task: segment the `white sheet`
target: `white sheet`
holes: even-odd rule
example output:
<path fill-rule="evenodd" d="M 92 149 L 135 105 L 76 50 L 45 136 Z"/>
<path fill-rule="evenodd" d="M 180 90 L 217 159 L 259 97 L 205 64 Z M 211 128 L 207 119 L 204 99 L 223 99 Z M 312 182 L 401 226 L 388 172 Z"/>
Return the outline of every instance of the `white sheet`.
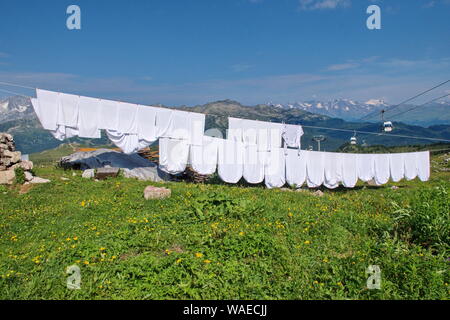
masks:
<path fill-rule="evenodd" d="M 188 160 L 189 154 L 189 145 L 186 140 L 165 138 L 159 138 L 159 165 L 160 169 L 168 173 L 173 174 L 178 174 L 184 172 L 186 168 Z"/>
<path fill-rule="evenodd" d="M 116 130 L 118 132 L 126 134 L 138 134 L 138 128 L 136 118 L 138 108 L 137 104 L 126 103 L 124 102 L 119 102 L 117 107 L 118 113 L 118 126 Z"/>
<path fill-rule="evenodd" d="M 325 175 L 324 184 L 327 188 L 332 189 L 337 188 L 342 180 L 342 160 L 343 158 L 341 153 L 324 152 L 324 171 Z"/>
<path fill-rule="evenodd" d="M 168 131 L 171 124 L 173 111 L 169 109 L 163 108 L 157 108 L 156 121 L 156 136 L 159 137 L 168 137 Z"/>
<path fill-rule="evenodd" d="M 78 95 L 74 95 L 62 93 L 59 93 L 58 98 L 59 96 L 59 100 L 58 119 L 57 124 L 69 127 L 76 128 L 78 123 L 79 106 L 79 102 L 80 98 Z"/>
<path fill-rule="evenodd" d="M 137 132 L 139 140 L 143 140 L 148 143 L 152 143 L 157 140 L 156 131 L 156 119 L 157 109 L 149 106 L 145 106 L 139 105 L 137 111 L 137 115 L 136 119 L 137 123 Z"/>
<path fill-rule="evenodd" d="M 358 164 L 357 158 L 357 154 L 355 154 L 343 153 L 342 155 L 341 153 L 342 159 L 342 184 L 347 188 L 354 188 L 357 183 L 358 179 L 357 162 Z"/>
<path fill-rule="evenodd" d="M 119 123 L 118 106 L 119 103 L 117 101 L 105 100 L 102 99 L 100 102 L 100 113 L 101 113 L 99 125 L 99 129 L 112 130 L 118 130 Z"/>
<path fill-rule="evenodd" d="M 357 167 L 358 177 L 361 181 L 366 182 L 367 182 L 373 179 L 375 174 L 374 169 L 374 159 L 375 159 L 373 154 L 356 154 L 357 162 Z"/>
<path fill-rule="evenodd" d="M 374 154 L 374 173 L 375 171 L 374 178 L 375 182 L 377 185 L 381 185 L 385 184 L 389 181 L 390 175 L 390 155 L 388 154 Z"/>
<path fill-rule="evenodd" d="M 203 144 L 204 140 L 205 118 L 205 114 L 195 113 L 189 112 L 190 130 L 190 135 L 189 142 L 191 145 L 200 146 Z"/>
<path fill-rule="evenodd" d="M 417 160 L 418 176 L 420 180 L 424 182 L 429 180 L 430 176 L 430 155 L 429 151 L 424 151 L 426 152 L 419 152 L 416 154 Z"/>
<path fill-rule="evenodd" d="M 264 182 L 265 159 L 268 152 L 258 152 L 258 146 L 254 145 L 245 146 L 244 157 L 244 161 L 243 176 L 246 181 L 251 184 L 256 184 Z"/>
<path fill-rule="evenodd" d="M 294 186 L 298 188 L 302 186 L 305 183 L 307 175 L 306 169 L 307 157 L 308 153 L 305 151 L 300 151 L 292 149 L 288 149 L 286 157 L 286 181 L 290 186 Z"/>
<path fill-rule="evenodd" d="M 100 138 L 101 134 L 99 129 L 100 109 L 100 100 L 95 98 L 86 97 L 80 96 L 79 107 L 78 123 L 77 127 L 79 131 L 79 136 L 83 138 Z"/>
<path fill-rule="evenodd" d="M 228 124 L 229 124 L 227 132 L 227 139 L 239 142 L 243 142 L 242 131 L 242 120 L 240 119 L 229 117 L 228 120 Z"/>
<path fill-rule="evenodd" d="M 189 162 L 191 165 L 193 170 L 200 174 L 205 175 L 211 175 L 216 171 L 218 158 L 219 139 L 214 137 L 204 136 L 202 145 L 190 145 L 190 153 Z"/>
<path fill-rule="evenodd" d="M 392 181 L 397 182 L 404 178 L 405 172 L 405 162 L 404 158 L 405 154 L 401 153 L 393 153 L 389 155 L 390 159 L 389 158 L 390 164 L 390 176 L 392 180 Z"/>
<path fill-rule="evenodd" d="M 308 153 L 307 158 L 307 184 L 309 188 L 316 188 L 320 186 L 324 183 L 325 174 L 324 161 L 324 152 L 309 151 L 305 151 Z"/>
<path fill-rule="evenodd" d="M 413 152 L 414 153 L 405 153 L 404 156 L 404 167 L 405 177 L 408 181 L 412 180 L 416 178 L 418 174 L 417 163 L 417 153 Z"/>
<path fill-rule="evenodd" d="M 59 100 L 58 93 L 56 92 L 38 89 L 36 89 L 37 100 L 39 101 L 39 110 L 40 116 L 38 117 L 44 129 L 56 131 L 57 127 L 58 116 L 59 104 Z"/>
<path fill-rule="evenodd" d="M 286 176 L 285 167 L 286 169 L 285 160 L 285 156 L 284 149 L 280 148 L 271 148 L 271 152 L 267 152 L 267 156 L 265 166 L 265 184 L 268 189 L 275 188 L 280 188 L 285 185 L 286 181 Z"/>
<path fill-rule="evenodd" d="M 135 153 L 144 148 L 149 146 L 151 144 L 143 140 L 139 140 L 138 135 L 134 134 L 124 134 L 117 132 L 113 130 L 106 130 L 107 135 L 110 140 L 126 154 L 130 154 Z"/>
<path fill-rule="evenodd" d="M 302 137 L 304 133 L 302 127 L 299 125 L 297 125 L 283 124 L 282 131 L 282 137 L 285 144 L 285 146 L 293 148 L 300 148 L 301 146 L 301 137 Z"/>
<path fill-rule="evenodd" d="M 218 160 L 218 174 L 221 179 L 225 182 L 230 183 L 237 183 L 242 178 L 243 174 L 243 165 L 244 143 L 231 140 L 227 140 L 219 139 Z"/>

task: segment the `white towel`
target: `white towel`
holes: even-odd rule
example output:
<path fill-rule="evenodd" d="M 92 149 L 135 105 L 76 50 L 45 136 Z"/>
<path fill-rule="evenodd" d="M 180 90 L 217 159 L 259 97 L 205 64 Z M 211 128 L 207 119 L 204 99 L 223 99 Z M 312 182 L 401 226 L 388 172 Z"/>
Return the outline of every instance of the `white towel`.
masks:
<path fill-rule="evenodd" d="M 258 131 L 260 127 L 260 124 L 256 121 L 243 119 L 241 122 L 242 128 L 243 141 L 245 145 L 257 145 L 257 141 Z"/>
<path fill-rule="evenodd" d="M 186 140 L 165 138 L 159 138 L 159 165 L 160 169 L 168 173 L 173 174 L 178 174 L 184 172 L 186 168 L 188 160 L 189 154 L 189 145 Z"/>
<path fill-rule="evenodd" d="M 230 183 L 237 183 L 242 178 L 243 174 L 243 165 L 244 143 L 231 140 L 227 140 L 219 139 L 218 162 L 218 174 L 221 179 L 225 182 Z"/>
<path fill-rule="evenodd" d="M 397 182 L 404 178 L 405 172 L 405 159 L 404 161 L 405 154 L 403 153 L 394 153 L 390 154 L 390 176 L 392 180 L 392 181 Z"/>
<path fill-rule="evenodd" d="M 373 154 L 356 154 L 357 162 L 357 167 L 358 177 L 361 181 L 366 182 L 367 182 L 373 179 L 375 174 L 374 171 L 374 159 L 375 159 Z"/>
<path fill-rule="evenodd" d="M 190 137 L 189 142 L 191 145 L 200 146 L 202 145 L 204 140 L 205 118 L 205 114 L 189 112 L 190 130 Z"/>
<path fill-rule="evenodd" d="M 42 125 L 45 130 L 51 130 L 55 131 L 57 129 L 57 125 L 59 105 L 59 100 L 58 93 L 46 90 L 36 89 L 36 93 L 39 104 L 39 110 L 40 116 L 38 116 Z"/>
<path fill-rule="evenodd" d="M 240 119 L 229 117 L 228 120 L 228 124 L 229 124 L 227 132 L 227 139 L 239 142 L 243 142 L 242 131 L 242 119 Z"/>
<path fill-rule="evenodd" d="M 137 104 L 126 103 L 124 102 L 118 102 L 118 126 L 116 130 L 118 132 L 126 134 L 138 134 L 138 128 L 136 118 L 138 108 Z"/>
<path fill-rule="evenodd" d="M 416 178 L 418 174 L 417 161 L 417 153 L 413 152 L 414 153 L 405 153 L 404 156 L 404 167 L 405 177 L 408 181 L 412 180 Z"/>
<path fill-rule="evenodd" d="M 202 145 L 190 145 L 190 153 L 189 162 L 191 165 L 193 170 L 200 174 L 205 175 L 211 175 L 216 171 L 218 158 L 219 139 L 214 137 L 204 136 Z"/>
<path fill-rule="evenodd" d="M 169 109 L 161 108 L 157 108 L 156 121 L 156 135 L 158 138 L 161 137 L 167 137 L 167 134 L 171 123 L 173 111 Z"/>
<path fill-rule="evenodd" d="M 294 186 L 298 188 L 300 187 L 305 183 L 307 175 L 306 170 L 307 157 L 308 153 L 305 151 L 300 151 L 300 153 L 296 150 L 292 149 L 288 149 L 286 157 L 286 180 L 289 185 Z"/>
<path fill-rule="evenodd" d="M 139 105 L 137 111 L 137 115 L 136 119 L 137 123 L 137 128 L 139 140 L 143 140 L 149 143 L 152 143 L 157 140 L 156 131 L 156 119 L 157 109 L 149 106 L 145 106 Z"/>
<path fill-rule="evenodd" d="M 284 143 L 285 141 L 285 146 L 293 148 L 300 148 L 301 146 L 301 138 L 304 134 L 303 130 L 301 126 L 297 125 L 284 124 L 282 128 L 282 136 Z"/>
<path fill-rule="evenodd" d="M 430 155 L 429 151 L 424 151 L 426 152 L 418 152 L 416 156 L 417 156 L 417 160 L 418 176 L 420 180 L 424 182 L 429 180 L 430 176 Z"/>
<path fill-rule="evenodd" d="M 347 188 L 351 188 L 355 187 L 356 184 L 358 179 L 357 164 L 357 154 L 353 154 L 343 153 L 345 154 L 341 154 L 342 158 L 342 184 Z"/>
<path fill-rule="evenodd" d="M 123 134 L 119 132 L 112 130 L 106 130 L 107 135 L 110 140 L 126 154 L 130 154 L 135 153 L 151 144 L 143 140 L 139 140 L 138 135 L 134 134 Z"/>
<path fill-rule="evenodd" d="M 343 159 L 342 154 L 338 153 L 324 152 L 324 169 L 325 175 L 324 184 L 327 188 L 332 189 L 337 188 L 342 180 L 342 161 Z"/>
<path fill-rule="evenodd" d="M 325 174 L 324 161 L 324 153 L 322 152 L 311 151 L 307 151 L 308 155 L 307 156 L 307 184 L 309 188 L 316 188 L 320 186 L 324 183 Z"/>
<path fill-rule="evenodd" d="M 265 184 L 268 189 L 274 188 L 281 188 L 286 182 L 286 178 L 285 167 L 286 169 L 285 160 L 285 154 L 283 148 L 271 148 L 271 152 L 267 152 L 267 156 L 265 166 Z"/>
<path fill-rule="evenodd" d="M 99 125 L 99 129 L 114 130 L 118 130 L 119 125 L 118 104 L 120 104 L 116 101 L 106 100 L 101 100 L 101 105 L 100 107 L 101 113 Z"/>
<path fill-rule="evenodd" d="M 79 102 L 80 98 L 78 95 L 74 95 L 62 93 L 59 93 L 58 98 L 59 96 L 59 104 L 58 119 L 57 124 L 69 127 L 76 128 L 78 123 L 79 106 Z"/>
<path fill-rule="evenodd" d="M 279 123 L 273 123 L 267 122 L 268 128 L 269 128 L 270 146 L 270 150 L 278 148 L 281 148 L 282 144 L 282 136 L 281 138 L 283 125 Z"/>
<path fill-rule="evenodd" d="M 101 134 L 99 129 L 100 109 L 100 100 L 95 98 L 85 97 L 81 96 L 79 103 L 79 110 L 78 123 L 77 127 L 79 131 L 79 136 L 83 138 L 100 138 Z"/>
<path fill-rule="evenodd" d="M 270 150 L 270 136 L 269 129 L 266 124 L 266 122 L 257 121 L 256 123 L 257 133 L 257 141 L 258 151 L 261 152 L 266 152 Z"/>
<path fill-rule="evenodd" d="M 381 185 L 385 184 L 389 181 L 390 175 L 390 155 L 388 154 L 375 154 L 374 157 L 374 171 L 375 173 L 374 178 L 375 182 L 377 185 Z"/>
<path fill-rule="evenodd" d="M 249 145 L 245 146 L 244 157 L 244 161 L 243 176 L 246 181 L 251 184 L 256 184 L 260 183 L 264 181 L 265 159 L 267 152 L 259 152 L 257 145 Z"/>

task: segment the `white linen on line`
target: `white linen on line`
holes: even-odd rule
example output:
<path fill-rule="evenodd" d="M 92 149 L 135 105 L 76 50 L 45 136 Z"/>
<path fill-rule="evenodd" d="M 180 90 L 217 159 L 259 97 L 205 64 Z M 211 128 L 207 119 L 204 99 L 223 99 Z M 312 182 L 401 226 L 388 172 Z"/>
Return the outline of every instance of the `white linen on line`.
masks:
<path fill-rule="evenodd" d="M 257 144 L 257 140 L 259 125 L 257 121 L 243 119 L 241 122 L 242 128 L 242 133 L 243 141 L 245 145 L 255 145 Z"/>
<path fill-rule="evenodd" d="M 78 123 L 79 107 L 79 102 L 80 98 L 78 95 L 74 95 L 62 93 L 59 93 L 58 96 L 59 104 L 58 115 L 58 119 L 57 124 L 62 125 L 68 127 L 76 128 Z"/>
<path fill-rule="evenodd" d="M 412 180 L 416 178 L 418 174 L 417 157 L 416 151 L 411 153 L 405 153 L 404 156 L 404 167 L 405 177 L 407 181 Z"/>
<path fill-rule="evenodd" d="M 357 163 L 357 156 L 358 155 L 354 154 L 343 153 L 342 155 L 341 153 L 342 159 L 342 184 L 347 188 L 352 188 L 356 185 L 358 180 Z"/>
<path fill-rule="evenodd" d="M 204 136 L 202 145 L 190 145 L 190 151 L 189 162 L 193 170 L 198 173 L 204 175 L 211 175 L 216 171 L 218 158 L 219 139 L 214 137 Z"/>
<path fill-rule="evenodd" d="M 242 134 L 242 119 L 234 118 L 230 117 L 228 118 L 228 122 L 227 139 L 229 140 L 238 141 L 236 142 L 241 142 L 243 141 Z"/>
<path fill-rule="evenodd" d="M 374 173 L 375 171 L 374 178 L 375 182 L 377 185 L 381 185 L 385 184 L 389 181 L 390 175 L 390 155 L 388 154 L 374 154 Z"/>
<path fill-rule="evenodd" d="M 143 140 L 149 143 L 151 143 L 157 140 L 156 131 L 156 119 L 157 109 L 152 107 L 139 105 L 138 107 L 136 120 L 137 122 L 137 131 L 139 140 Z"/>
<path fill-rule="evenodd" d="M 287 149 L 286 162 L 286 181 L 290 186 L 294 186 L 298 188 L 302 186 L 305 183 L 307 175 L 306 170 L 307 157 L 308 153 L 305 151 L 300 151 L 292 149 Z"/>
<path fill-rule="evenodd" d="M 189 145 L 186 140 L 165 138 L 159 138 L 159 165 L 160 169 L 168 173 L 173 174 L 178 174 L 184 172 L 186 168 L 188 162 L 189 152 Z"/>
<path fill-rule="evenodd" d="M 79 103 L 79 110 L 78 123 L 77 127 L 79 131 L 79 136 L 83 138 L 100 138 L 101 134 L 99 129 L 100 109 L 100 100 L 95 98 L 85 97 L 81 96 Z"/>
<path fill-rule="evenodd" d="M 270 137 L 269 146 L 270 150 L 271 150 L 282 147 L 282 136 L 281 138 L 282 132 L 282 126 L 284 126 L 280 123 L 275 123 L 265 122 L 268 126 L 269 130 L 269 139 Z"/>
<path fill-rule="evenodd" d="M 391 176 L 392 181 L 397 182 L 404 178 L 405 172 L 405 167 L 404 154 L 402 153 L 391 153 L 393 154 L 389 154 L 390 178 Z"/>
<path fill-rule="evenodd" d="M 417 152 L 416 155 L 418 172 L 418 176 L 420 180 L 424 182 L 429 180 L 430 176 L 430 155 L 429 151 L 424 151 L 426 152 Z"/>
<path fill-rule="evenodd" d="M 324 153 L 322 152 L 311 151 L 307 151 L 308 155 L 307 156 L 307 183 L 308 187 L 313 188 L 319 187 L 323 184 L 325 176 L 324 159 Z"/>
<path fill-rule="evenodd" d="M 157 108 L 156 121 L 156 136 L 159 137 L 166 137 L 167 132 L 169 129 L 171 122 L 173 111 L 173 110 L 162 108 Z"/>
<path fill-rule="evenodd" d="M 304 133 L 302 127 L 299 125 L 297 125 L 283 124 L 282 131 L 282 136 L 284 143 L 286 147 L 296 148 L 300 148 L 301 146 L 301 137 L 302 137 Z"/>
<path fill-rule="evenodd" d="M 244 153 L 244 159 L 243 176 L 246 181 L 251 184 L 256 184 L 264 182 L 265 159 L 267 152 L 258 152 L 258 146 L 254 145 L 249 145 L 244 147 L 245 148 Z"/>
<path fill-rule="evenodd" d="M 137 112 L 138 108 L 137 104 L 126 103 L 124 102 L 118 102 L 118 126 L 115 131 L 126 134 L 138 134 L 138 129 L 136 119 Z"/>
<path fill-rule="evenodd" d="M 119 125 L 118 106 L 119 102 L 115 101 L 108 100 L 104 100 L 102 99 L 100 103 L 100 109 L 101 115 L 99 123 L 99 129 L 112 130 L 118 130 Z"/>
<path fill-rule="evenodd" d="M 281 188 L 286 182 L 286 178 L 285 167 L 286 169 L 285 160 L 285 156 L 284 149 L 280 148 L 271 148 L 271 151 L 266 153 L 267 155 L 265 166 L 265 184 L 268 189 L 275 188 Z"/>
<path fill-rule="evenodd" d="M 143 141 L 139 141 L 137 134 L 123 134 L 119 132 L 112 130 L 106 130 L 107 135 L 110 140 L 126 154 L 130 154 L 135 153 L 141 149 L 146 147 L 150 144 Z"/>
<path fill-rule="evenodd" d="M 366 182 L 367 182 L 373 179 L 375 174 L 374 171 L 374 155 L 372 154 L 356 154 L 357 162 L 357 167 L 358 177 L 361 181 Z"/>
<path fill-rule="evenodd" d="M 191 145 L 201 146 L 203 144 L 204 140 L 205 118 L 205 114 L 189 112 L 190 130 L 190 137 L 189 141 Z"/>
<path fill-rule="evenodd" d="M 243 174 L 243 164 L 244 144 L 241 142 L 231 140 L 227 140 L 219 139 L 218 160 L 218 174 L 221 179 L 225 182 L 230 183 L 237 183 L 242 178 Z"/>
<path fill-rule="evenodd" d="M 56 92 L 39 89 L 36 89 L 36 93 L 39 104 L 40 121 L 44 129 L 51 130 L 55 131 L 57 129 L 57 125 L 59 106 L 59 102 L 58 93 Z"/>
<path fill-rule="evenodd" d="M 328 189 L 333 189 L 337 188 L 342 180 L 342 153 L 323 152 L 324 162 L 324 184 Z"/>

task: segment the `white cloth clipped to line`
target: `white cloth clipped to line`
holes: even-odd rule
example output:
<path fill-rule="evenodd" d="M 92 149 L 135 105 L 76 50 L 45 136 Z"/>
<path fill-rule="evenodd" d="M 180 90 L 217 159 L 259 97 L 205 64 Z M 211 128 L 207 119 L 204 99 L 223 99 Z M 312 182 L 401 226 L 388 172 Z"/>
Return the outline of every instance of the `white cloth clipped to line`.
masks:
<path fill-rule="evenodd" d="M 215 173 L 217 168 L 218 154 L 219 143 L 220 143 L 219 139 L 214 137 L 204 136 L 202 145 L 190 145 L 190 151 L 189 162 L 193 170 L 200 174 L 205 175 L 210 175 Z"/>
<path fill-rule="evenodd" d="M 167 173 L 174 174 L 178 174 L 184 172 L 187 166 L 189 154 L 189 145 L 186 140 L 179 139 L 163 138 L 159 138 L 159 165 L 160 169 Z"/>

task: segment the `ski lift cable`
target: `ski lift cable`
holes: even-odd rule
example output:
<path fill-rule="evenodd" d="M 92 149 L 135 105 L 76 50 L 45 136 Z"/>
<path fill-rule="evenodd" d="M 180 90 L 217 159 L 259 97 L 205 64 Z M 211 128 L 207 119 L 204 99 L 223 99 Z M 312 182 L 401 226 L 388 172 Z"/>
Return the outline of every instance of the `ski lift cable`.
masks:
<path fill-rule="evenodd" d="M 442 86 L 447 83 L 450 82 L 450 79 L 449 79 L 433 87 L 414 96 L 394 106 L 389 108 L 387 111 L 390 111 L 400 106 L 417 98 L 437 88 Z M 359 119 L 360 121 L 372 118 L 376 116 L 376 114 L 369 114 Z M 381 112 L 385 111 L 387 110 L 384 110 Z"/>
<path fill-rule="evenodd" d="M 408 138 L 421 140 L 425 140 L 445 142 L 450 142 L 450 139 L 444 139 L 427 137 L 413 136 L 393 134 L 386 134 L 375 132 L 362 131 L 351 129 L 344 129 L 316 126 L 302 125 L 300 126 L 307 128 L 326 130 L 334 131 L 349 132 L 371 135 L 376 135 L 380 136 L 380 135 L 393 137 Z M 28 98 L 32 98 L 31 96 L 23 95 L 17 92 L 1 89 L 0 90 L 8 93 L 17 95 Z M 228 118 L 230 115 L 223 115 L 208 113 L 201 113 L 209 116 Z M 246 119 L 244 118 L 238 118 L 241 119 Z"/>
<path fill-rule="evenodd" d="M 431 103 L 446 97 L 449 96 L 450 96 L 450 92 L 449 94 L 444 95 L 422 104 L 418 106 L 416 106 L 412 108 L 390 116 L 390 118 L 397 117 L 399 117 L 398 116 L 411 111 L 423 106 L 424 106 Z"/>

